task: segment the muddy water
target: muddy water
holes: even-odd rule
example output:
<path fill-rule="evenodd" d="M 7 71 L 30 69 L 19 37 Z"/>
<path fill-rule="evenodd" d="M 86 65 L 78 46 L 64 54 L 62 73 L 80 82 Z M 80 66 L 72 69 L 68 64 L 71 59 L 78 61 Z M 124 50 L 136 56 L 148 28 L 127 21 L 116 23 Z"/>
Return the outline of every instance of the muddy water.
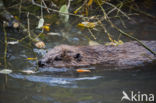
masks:
<path fill-rule="evenodd" d="M 61 34 L 61 36 L 49 36 L 45 39 L 46 45 L 46 49 L 38 49 L 32 46 L 30 41 L 26 41 L 17 45 L 9 45 L 8 50 L 7 63 L 8 61 L 8 68 L 13 70 L 12 74 L 5 75 L 0 73 L 0 103 L 117 103 L 121 102 L 121 99 L 123 95 L 122 92 L 124 91 L 130 96 L 132 90 L 136 95 L 143 94 L 151 94 L 151 93 L 156 95 L 156 82 L 155 84 L 156 76 L 156 65 L 151 65 L 144 67 L 139 68 L 130 70 L 110 70 L 105 71 L 103 66 L 92 66 L 85 69 L 91 69 L 92 73 L 79 73 L 81 74 L 76 73 L 74 68 L 59 68 L 61 69 L 53 68 L 37 68 L 36 61 L 30 61 L 25 58 L 36 57 L 41 58 L 45 54 L 47 50 L 57 45 L 61 44 L 84 45 L 88 45 L 88 40 L 82 35 L 88 35 L 89 38 L 94 39 L 85 31 L 80 31 L 73 22 L 72 26 L 69 22 L 69 24 L 56 26 L 53 27 L 53 31 Z M 156 40 L 156 24 L 153 20 L 146 18 L 133 18 L 138 22 L 133 22 L 127 21 L 128 25 L 126 31 L 134 34 L 138 38 L 144 40 Z M 106 35 L 100 35 L 104 32 L 100 32 L 95 35 L 97 38 L 96 42 L 102 43 L 107 39 Z M 30 70 L 35 72 L 29 74 L 22 71 Z M 0 56 L 2 57 L 4 56 L 4 52 L 1 48 L 0 52 Z M 129 40 L 124 37 L 120 37 L 125 41 Z M 115 35 L 119 34 L 114 31 L 111 32 Z M 1 43 L 0 46 L 4 49 L 3 43 Z M 3 58 L 0 58 L 2 65 L 3 63 Z M 0 66 L 0 70 L 4 68 L 4 66 Z M 10 36 L 15 32 L 10 32 Z M 116 22 L 116 24 L 120 25 L 120 23 Z M 125 99 L 124 102 L 128 102 Z M 20 35 L 19 33 L 15 35 Z"/>

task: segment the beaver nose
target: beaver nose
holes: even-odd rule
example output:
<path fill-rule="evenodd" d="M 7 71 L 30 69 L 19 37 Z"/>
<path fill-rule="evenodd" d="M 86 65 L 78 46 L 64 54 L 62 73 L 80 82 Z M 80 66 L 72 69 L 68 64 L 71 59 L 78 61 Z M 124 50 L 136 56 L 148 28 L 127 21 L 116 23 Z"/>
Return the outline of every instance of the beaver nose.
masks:
<path fill-rule="evenodd" d="M 39 67 L 41 67 L 45 66 L 45 63 L 41 60 L 39 60 L 38 63 Z"/>

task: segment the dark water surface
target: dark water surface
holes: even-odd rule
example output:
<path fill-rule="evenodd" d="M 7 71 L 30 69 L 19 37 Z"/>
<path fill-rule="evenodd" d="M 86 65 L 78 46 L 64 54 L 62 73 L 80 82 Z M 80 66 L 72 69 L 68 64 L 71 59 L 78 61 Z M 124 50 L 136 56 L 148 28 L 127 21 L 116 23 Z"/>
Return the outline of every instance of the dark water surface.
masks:
<path fill-rule="evenodd" d="M 54 68 L 39 68 L 36 72 L 28 74 L 22 71 L 29 70 L 36 71 L 36 61 L 30 61 L 25 59 L 31 57 L 32 57 L 36 54 L 37 57 L 41 58 L 45 53 L 48 49 L 60 44 L 84 45 L 88 44 L 87 39 L 84 39 L 85 32 L 81 31 L 76 27 L 68 24 L 67 26 L 63 26 L 58 29 L 54 25 L 55 32 L 59 32 L 64 37 L 53 36 L 49 36 L 46 40 L 46 45 L 47 45 L 46 49 L 38 49 L 31 46 L 28 42 L 15 45 L 9 45 L 8 50 L 8 57 L 7 55 L 8 68 L 14 71 L 10 75 L 0 74 L 0 103 L 117 103 L 121 102 L 121 99 L 123 95 L 122 92 L 124 91 L 129 95 L 132 91 L 141 94 L 151 94 L 151 93 L 156 95 L 156 65 L 152 65 L 135 69 L 129 70 L 103 70 L 106 68 L 102 66 L 97 66 L 87 67 L 93 72 L 89 73 L 79 73 L 81 74 L 76 73 L 74 69 L 66 68 L 62 68 L 58 69 Z M 145 18 L 146 19 L 135 18 L 138 23 L 128 21 L 127 29 L 126 30 L 130 33 L 134 33 L 134 35 L 140 39 L 145 40 L 156 40 L 156 24 L 153 20 Z M 106 38 L 104 35 L 100 35 L 104 32 L 96 33 L 97 41 L 101 43 Z M 0 56 L 2 57 L 4 56 L 4 52 L 1 48 Z M 4 66 L 0 66 L 0 69 L 4 69 Z M 2 64 L 3 62 L 3 58 L 0 58 Z M 3 44 L 1 42 L 1 47 L 2 49 Z M 127 101 L 125 100 L 123 103 Z"/>

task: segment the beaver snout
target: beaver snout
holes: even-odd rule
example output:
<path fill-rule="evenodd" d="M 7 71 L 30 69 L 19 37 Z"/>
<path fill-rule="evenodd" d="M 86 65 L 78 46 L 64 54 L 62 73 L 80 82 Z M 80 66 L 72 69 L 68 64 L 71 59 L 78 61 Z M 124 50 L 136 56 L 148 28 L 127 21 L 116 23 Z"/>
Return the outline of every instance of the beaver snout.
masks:
<path fill-rule="evenodd" d="M 43 60 L 39 60 L 38 63 L 39 67 L 42 67 L 46 65 L 46 64 Z"/>

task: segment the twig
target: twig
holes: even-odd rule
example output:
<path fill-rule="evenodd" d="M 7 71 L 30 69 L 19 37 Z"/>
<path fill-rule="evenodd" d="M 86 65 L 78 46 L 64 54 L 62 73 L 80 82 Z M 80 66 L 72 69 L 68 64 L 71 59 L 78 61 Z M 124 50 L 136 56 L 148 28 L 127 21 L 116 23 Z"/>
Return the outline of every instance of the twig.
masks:
<path fill-rule="evenodd" d="M 96 38 L 94 34 L 92 33 L 91 29 L 88 28 L 88 30 L 93 38 L 96 40 Z"/>
<path fill-rule="evenodd" d="M 127 17 L 127 19 L 131 20 L 131 18 L 126 14 L 114 5 L 110 3 L 105 1 L 104 3 L 115 8 L 126 17 Z"/>
<path fill-rule="evenodd" d="M 29 15 L 29 11 L 27 14 L 27 30 L 28 36 L 32 41 L 36 42 L 40 41 L 38 37 L 37 39 L 38 36 L 37 36 L 34 38 L 32 38 L 31 33 L 30 26 Z"/>
<path fill-rule="evenodd" d="M 67 10 L 68 9 L 69 9 L 71 2 L 71 0 L 68 0 Z"/>
<path fill-rule="evenodd" d="M 149 48 L 141 42 L 141 41 L 134 37 L 125 32 L 113 24 L 112 22 L 108 17 L 108 16 L 103 8 L 99 2 L 99 0 L 97 0 L 100 7 L 101 8 L 106 19 L 110 24 L 111 26 L 117 30 L 123 35 L 132 39 L 138 42 L 139 43 L 146 49 L 156 56 L 156 53 Z"/>
<path fill-rule="evenodd" d="M 5 39 L 4 37 L 5 41 L 3 42 L 5 43 L 4 56 L 4 65 L 6 69 L 7 67 L 7 45 L 8 47 L 7 40 L 7 33 L 5 29 L 5 26 L 3 24 L 3 30 Z"/>
<path fill-rule="evenodd" d="M 150 14 L 140 10 L 138 10 L 134 8 L 132 8 L 133 10 L 138 12 L 149 17 L 153 19 L 156 19 L 156 16 L 154 16 Z"/>
<path fill-rule="evenodd" d="M 43 4 L 47 9 L 47 12 L 50 13 L 50 12 L 45 2 L 43 1 L 45 0 L 42 0 L 41 4 L 42 6 L 42 2 Z M 43 7 L 41 7 L 41 8 L 42 8 Z"/>
<path fill-rule="evenodd" d="M 36 59 L 35 62 L 36 60 L 36 65 L 35 72 L 38 71 L 39 68 L 37 55 L 33 50 L 32 44 L 30 43 L 31 50 L 33 54 Z"/>
<path fill-rule="evenodd" d="M 71 13 L 60 12 L 60 11 L 49 8 L 48 8 L 37 3 L 33 0 L 32 0 L 32 4 L 43 8 L 45 9 L 49 9 L 51 11 L 64 14 L 66 15 L 70 15 L 75 16 L 82 18 L 89 18 L 87 17 L 82 16 L 84 15 L 79 15 Z"/>
<path fill-rule="evenodd" d="M 19 12 L 19 19 L 21 14 L 22 2 L 23 0 L 20 0 L 19 9 L 18 8 Z"/>

